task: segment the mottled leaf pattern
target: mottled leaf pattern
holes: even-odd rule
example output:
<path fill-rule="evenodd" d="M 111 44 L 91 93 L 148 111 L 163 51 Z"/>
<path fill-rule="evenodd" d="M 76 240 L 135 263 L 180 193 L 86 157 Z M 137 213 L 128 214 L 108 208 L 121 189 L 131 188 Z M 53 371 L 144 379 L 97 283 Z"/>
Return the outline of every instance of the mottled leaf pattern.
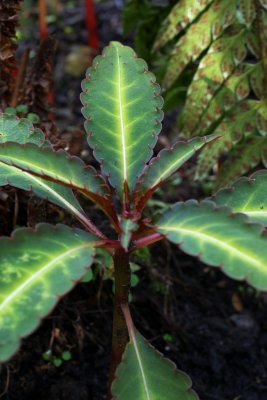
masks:
<path fill-rule="evenodd" d="M 103 55 L 95 58 L 93 65 L 87 72 L 87 76 L 82 85 L 83 91 L 81 98 L 84 106 L 83 111 L 86 120 L 85 127 L 88 134 L 89 145 L 94 149 L 95 158 L 100 162 L 103 173 L 108 176 L 110 183 L 116 188 L 118 193 L 122 194 L 126 181 L 131 193 L 146 163 L 150 158 L 159 133 L 161 129 L 161 122 L 163 115 L 161 109 L 163 101 L 159 94 L 160 88 L 155 82 L 155 76 L 148 71 L 146 63 L 142 60 L 137 58 L 133 50 L 116 42 L 112 42 L 110 46 L 104 49 Z"/>
<path fill-rule="evenodd" d="M 221 142 L 215 142 L 205 149 L 199 159 L 196 174 L 199 179 L 204 179 L 218 159 L 229 152 L 246 135 L 248 130 L 253 131 L 252 135 L 266 135 L 267 129 L 267 120 L 265 100 L 266 96 L 265 69 L 264 64 L 267 52 L 267 47 L 264 34 L 267 24 L 267 12 L 266 1 L 242 0 L 215 0 L 209 5 L 203 3 L 201 12 L 197 14 L 197 9 L 201 7 L 199 2 L 191 2 L 192 7 L 196 4 L 193 14 L 188 17 L 184 2 L 177 2 L 172 11 L 163 23 L 155 45 L 156 50 L 177 37 L 166 71 L 164 82 L 166 88 L 172 85 L 186 67 L 194 60 L 197 67 L 193 79 L 188 89 L 185 106 L 179 118 L 179 124 L 182 130 L 182 136 L 190 137 L 195 136 L 201 136 L 216 132 L 225 136 Z M 256 113 L 254 106 L 258 100 L 261 104 Z M 257 159 L 265 161 L 265 156 L 260 154 Z M 242 109 L 246 114 L 242 116 Z M 174 32 L 177 25 L 177 33 Z M 244 126 L 250 128 L 244 130 Z"/>
<path fill-rule="evenodd" d="M 179 245 L 180 248 L 187 253 L 198 257 L 208 265 L 220 267 L 229 276 L 238 280 L 246 279 L 251 285 L 258 289 L 263 290 L 267 290 L 267 267 L 266 263 L 267 255 L 267 237 L 264 231 L 263 225 L 253 224 L 244 214 L 233 214 L 230 208 L 226 207 L 217 207 L 213 202 L 206 200 L 200 203 L 192 199 L 185 203 L 177 203 L 156 222 L 158 232 L 164 234 L 171 241 Z"/>
<path fill-rule="evenodd" d="M 95 252 L 93 245 L 96 239 L 91 235 L 78 229 L 72 229 L 62 225 L 54 227 L 48 224 L 39 224 L 36 230 L 22 228 L 15 231 L 11 239 L 6 237 L 0 238 L 0 327 L 0 361 L 6 361 L 15 353 L 19 346 L 20 338 L 29 334 L 40 324 L 40 318 L 44 317 L 55 305 L 61 296 L 70 290 L 78 280 L 82 278 L 92 263 Z"/>
<path fill-rule="evenodd" d="M 166 87 L 171 86 L 179 75 L 190 62 L 196 60 L 204 50 L 208 48 L 213 40 L 219 37 L 226 28 L 235 22 L 236 18 L 236 10 L 237 0 L 215 0 L 207 10 L 200 17 L 196 22 L 190 25 L 185 35 L 182 36 L 174 47 L 167 69 L 163 84 Z"/>
<path fill-rule="evenodd" d="M 197 18 L 200 14 L 208 5 L 212 3 L 213 0 L 180 0 L 172 9 L 170 13 L 167 18 L 163 21 L 162 26 L 157 36 L 154 46 L 154 50 L 155 50 L 163 46 L 177 35 Z"/>
<path fill-rule="evenodd" d="M 210 143 L 208 147 L 203 149 L 198 158 L 196 172 L 197 179 L 204 179 L 207 175 L 209 171 L 214 165 L 220 156 L 228 154 L 231 149 L 245 137 L 249 137 L 254 135 L 257 133 L 256 118 L 260 105 L 259 101 L 253 100 L 247 100 L 247 101 L 237 104 L 219 124 L 214 131 L 214 132 L 222 136 L 219 140 L 213 143 Z M 234 176 L 234 178 L 240 175 Z"/>
<path fill-rule="evenodd" d="M 245 174 L 259 163 L 266 153 L 267 149 L 267 137 L 250 137 L 243 141 L 230 152 L 227 159 L 220 169 L 216 179 L 215 187 L 219 188 L 226 185 L 231 183 L 239 177 Z"/>

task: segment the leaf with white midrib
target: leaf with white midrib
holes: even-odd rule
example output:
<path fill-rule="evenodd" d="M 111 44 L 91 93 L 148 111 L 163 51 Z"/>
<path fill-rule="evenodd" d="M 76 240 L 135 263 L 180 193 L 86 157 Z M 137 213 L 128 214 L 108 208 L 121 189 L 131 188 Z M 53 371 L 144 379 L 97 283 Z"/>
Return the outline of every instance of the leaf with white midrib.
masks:
<path fill-rule="evenodd" d="M 20 338 L 29 334 L 40 324 L 40 318 L 44 317 L 55 305 L 61 296 L 70 290 L 85 274 L 92 263 L 95 252 L 94 246 L 98 243 L 93 235 L 78 229 L 72 229 L 64 225 L 53 226 L 48 224 L 39 224 L 35 230 L 27 228 L 20 228 L 13 233 L 11 238 L 5 237 L 0 238 L 0 328 L 0 362 L 6 361 L 15 353 L 19 346 Z"/>
<path fill-rule="evenodd" d="M 27 172 L 36 174 L 42 178 L 46 178 L 51 179 L 56 182 L 84 192 L 89 194 L 92 193 L 103 195 L 107 192 L 107 187 L 103 179 L 99 176 L 97 174 L 93 167 L 87 166 L 84 163 L 81 159 L 75 156 L 71 157 L 65 151 L 61 150 L 56 152 L 51 149 L 46 148 L 42 148 L 30 143 L 21 145 L 20 143 L 7 142 L 0 145 L 0 162 L 7 164 L 13 165 Z"/>
<path fill-rule="evenodd" d="M 164 235 L 171 241 L 179 245 L 182 250 L 192 255 L 197 256 L 205 263 L 212 266 L 220 266 L 223 272 L 232 278 L 240 280 L 245 279 L 253 286 L 260 290 L 267 290 L 267 267 L 266 263 L 267 255 L 267 239 L 263 225 L 250 222 L 247 216 L 241 213 L 233 214 L 230 208 L 225 206 L 220 207 L 210 201 L 206 200 L 199 203 L 195 201 L 191 200 L 184 203 L 177 203 L 156 222 L 158 232 Z"/>
<path fill-rule="evenodd" d="M 44 199 L 47 199 L 53 203 L 65 209 L 73 214 L 79 219 L 85 219 L 84 214 L 82 209 L 79 203 L 73 194 L 71 190 L 53 182 L 49 182 L 39 177 L 33 175 L 21 170 L 14 166 L 1 163 L 0 166 L 0 186 L 10 185 L 27 191 L 31 191 L 38 196 Z"/>
<path fill-rule="evenodd" d="M 127 346 L 121 363 L 116 372 L 116 378 L 112 386 L 112 392 L 114 400 L 182 400 L 197 400 L 198 398 L 195 392 L 191 390 L 191 379 L 184 373 L 176 369 L 175 364 L 165 358 L 147 342 L 141 334 L 135 328 L 131 333 L 130 341 Z"/>
<path fill-rule="evenodd" d="M 160 88 L 156 83 L 154 75 L 148 72 L 146 63 L 142 60 L 137 58 L 132 49 L 117 42 L 113 42 L 105 48 L 102 55 L 95 58 L 93 65 L 87 72 L 86 78 L 82 84 L 83 91 L 81 98 L 83 105 L 83 113 L 86 119 L 85 126 L 88 136 L 88 141 L 93 150 L 95 158 L 100 162 L 102 171 L 108 178 L 112 186 L 116 188 L 117 192 L 122 196 L 126 181 L 131 193 L 145 165 L 150 158 L 161 128 L 161 121 L 163 117 L 162 109 L 163 99 L 159 96 Z"/>

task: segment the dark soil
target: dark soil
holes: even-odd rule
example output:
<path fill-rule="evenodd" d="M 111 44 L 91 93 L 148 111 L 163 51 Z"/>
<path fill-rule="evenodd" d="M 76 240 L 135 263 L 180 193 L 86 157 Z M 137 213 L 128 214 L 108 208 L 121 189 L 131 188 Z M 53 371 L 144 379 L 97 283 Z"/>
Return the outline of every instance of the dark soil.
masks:
<path fill-rule="evenodd" d="M 218 270 L 205 266 L 197 260 L 182 253 L 172 245 L 163 242 L 152 246 L 150 256 L 136 260 L 142 267 L 138 272 L 139 284 L 132 291 L 133 298 L 131 306 L 136 326 L 153 345 L 176 363 L 178 368 L 186 372 L 191 376 L 194 388 L 201 400 L 267 400 L 267 295 L 257 293 L 246 284 L 230 280 Z M 98 400 L 105 399 L 110 352 L 112 313 L 112 280 L 103 280 L 99 275 L 93 283 L 80 284 L 66 297 L 61 300 L 55 310 L 41 324 L 38 330 L 23 341 L 20 351 L 9 363 L 0 366 L 0 400 Z M 81 6 L 71 11 L 64 10 L 64 24 L 74 28 L 73 33 L 66 37 L 60 24 L 50 26 L 51 31 L 58 37 L 59 45 L 56 68 L 56 115 L 64 138 L 69 144 L 73 153 L 82 156 L 87 162 L 92 162 L 92 157 L 80 131 L 83 122 L 80 113 L 79 95 L 81 77 L 75 78 L 63 73 L 61 68 L 70 45 L 86 41 L 86 32 L 83 19 L 83 10 Z M 34 213 L 34 200 L 23 192 L 12 189 L 5 189 L 0 192 L 0 224 L 1 234 L 9 234 L 15 225 L 32 224 L 39 222 L 41 213 L 48 221 L 75 224 L 73 220 L 55 207 L 42 202 L 36 205 L 38 212 Z M 107 44 L 109 40 L 121 39 L 120 17 L 121 1 L 100 3 L 97 7 L 97 15 L 102 44 Z M 163 199 L 174 201 L 200 195 L 200 189 L 183 183 L 179 190 L 175 187 L 168 187 Z M 58 367 L 43 358 L 43 353 L 50 349 L 59 358 L 65 350 L 70 351 L 72 358 Z M 92 206 L 87 206 L 90 215 L 94 221 L 99 221 L 105 231 L 109 228 L 100 215 Z M 168 120 L 162 135 L 167 137 Z M 34 217 L 29 221 L 29 207 Z"/>

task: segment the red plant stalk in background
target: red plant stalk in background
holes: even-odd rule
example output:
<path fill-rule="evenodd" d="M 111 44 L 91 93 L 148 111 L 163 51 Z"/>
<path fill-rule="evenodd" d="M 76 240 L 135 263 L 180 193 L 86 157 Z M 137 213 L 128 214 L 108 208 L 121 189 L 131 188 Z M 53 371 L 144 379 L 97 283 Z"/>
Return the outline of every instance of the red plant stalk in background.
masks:
<path fill-rule="evenodd" d="M 39 27 L 40 37 L 41 39 L 45 39 L 48 35 L 48 30 L 46 21 L 47 9 L 46 4 L 46 0 L 39 0 L 38 4 L 39 8 Z"/>
<path fill-rule="evenodd" d="M 96 16 L 95 14 L 94 1 L 92 0 L 85 0 L 86 23 L 86 24 L 88 32 L 88 46 L 96 50 L 99 50 L 99 40 L 97 32 Z"/>

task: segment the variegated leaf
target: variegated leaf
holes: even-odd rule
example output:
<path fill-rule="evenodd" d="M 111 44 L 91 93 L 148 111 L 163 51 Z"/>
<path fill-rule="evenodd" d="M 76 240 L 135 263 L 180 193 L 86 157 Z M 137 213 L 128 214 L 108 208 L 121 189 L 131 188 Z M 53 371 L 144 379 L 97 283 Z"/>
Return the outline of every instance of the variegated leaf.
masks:
<path fill-rule="evenodd" d="M 207 49 L 213 40 L 220 36 L 221 33 L 229 26 L 235 22 L 236 18 L 236 10 L 237 0 L 215 0 L 211 5 L 200 17 L 197 21 L 190 26 L 186 32 L 186 34 L 179 39 L 172 52 L 163 83 L 164 87 L 168 88 L 173 84 L 176 79 L 184 69 L 191 61 L 195 61 L 205 49 Z"/>
<path fill-rule="evenodd" d="M 166 43 L 172 39 L 177 35 L 190 24 L 211 4 L 213 0 L 196 0 L 192 2 L 192 0 L 182 0 L 175 4 L 167 18 L 163 22 L 156 39 L 153 49 L 156 50 L 161 47 L 163 47 Z"/>
<path fill-rule="evenodd" d="M 16 230 L 11 238 L 4 237 L 0 239 L 0 327 L 0 362 L 7 361 L 19 348 L 20 338 L 30 334 L 40 324 L 40 318 L 44 317 L 55 305 L 61 296 L 70 290 L 77 281 L 81 279 L 91 265 L 95 253 L 94 246 L 96 239 L 92 235 L 78 229 L 72 229 L 64 225 L 52 226 L 48 224 L 39 224 L 35 230 L 24 228 Z"/>
<path fill-rule="evenodd" d="M 232 183 L 240 176 L 244 175 L 246 173 L 254 167 L 258 165 L 263 157 L 264 152 L 266 152 L 267 146 L 267 137 L 249 137 L 243 141 L 230 152 L 227 159 L 221 167 L 217 176 L 215 186 L 217 189 Z"/>
<path fill-rule="evenodd" d="M 93 65 L 87 72 L 87 76 L 82 85 L 83 91 L 81 98 L 84 106 L 83 113 L 86 119 L 85 127 L 88 134 L 89 145 L 94 149 L 95 158 L 100 162 L 103 173 L 108 176 L 110 182 L 121 196 L 126 183 L 131 193 L 145 164 L 150 158 L 159 133 L 161 129 L 161 122 L 163 115 L 161 109 L 163 101 L 159 94 L 160 90 L 159 86 L 155 84 L 155 77 L 148 72 L 146 63 L 142 60 L 137 58 L 134 52 L 129 47 L 113 42 L 103 50 L 103 55 L 95 58 Z"/>

